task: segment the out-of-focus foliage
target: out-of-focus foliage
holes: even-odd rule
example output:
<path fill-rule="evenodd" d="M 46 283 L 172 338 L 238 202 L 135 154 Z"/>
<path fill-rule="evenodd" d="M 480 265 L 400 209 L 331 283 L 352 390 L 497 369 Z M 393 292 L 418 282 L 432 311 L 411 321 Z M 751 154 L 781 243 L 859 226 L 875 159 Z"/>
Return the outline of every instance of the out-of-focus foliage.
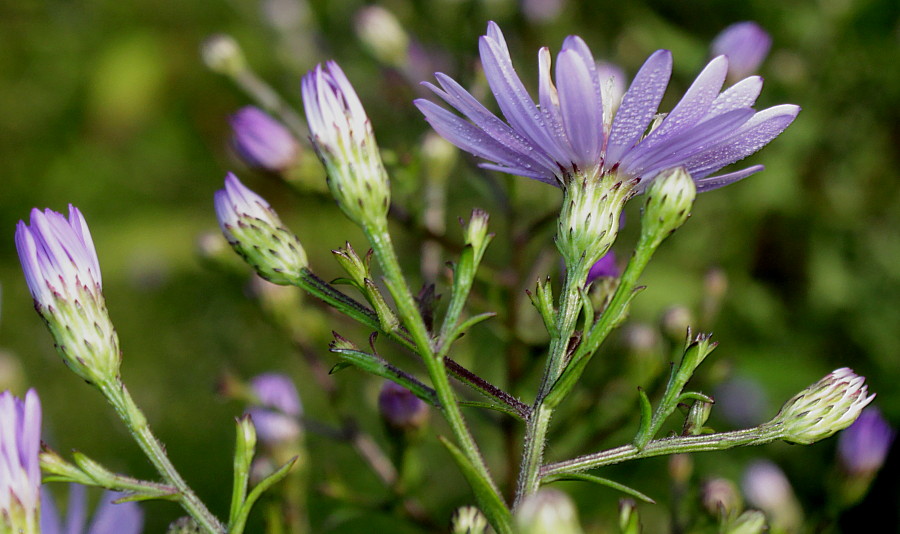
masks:
<path fill-rule="evenodd" d="M 381 65 L 355 35 L 352 22 L 363 2 L 330 0 L 187 1 L 4 2 L 0 24 L 0 148 L 4 185 L 0 201 L 0 280 L 4 289 L 0 346 L 22 363 L 20 378 L 13 363 L 0 365 L 0 383 L 37 387 L 45 407 L 45 440 L 62 452 L 76 447 L 119 471 L 152 478 L 152 471 L 98 395 L 64 368 L 31 305 L 12 245 L 13 225 L 34 206 L 63 210 L 68 202 L 78 205 L 90 223 L 103 270 L 107 303 L 124 351 L 123 375 L 178 466 L 214 510 L 224 515 L 233 437 L 231 420 L 242 408 L 217 399 L 213 385 L 225 369 L 245 377 L 274 369 L 294 376 L 308 415 L 333 423 L 342 409 L 390 448 L 376 413 L 380 382 L 348 369 L 334 376 L 342 391 L 334 400 L 321 391 L 288 335 L 261 316 L 243 276 L 208 268 L 194 253 L 199 233 L 216 229 L 211 197 L 229 168 L 271 203 L 302 240 L 313 268 L 325 278 L 340 275 L 329 251 L 349 240 L 364 250 L 362 237 L 322 193 L 296 194 L 280 180 L 244 169 L 228 148 L 228 116 L 250 100 L 201 64 L 198 51 L 203 38 L 214 32 L 229 32 L 242 44 L 249 63 L 299 111 L 299 77 L 319 60 L 338 59 L 368 110 L 392 175 L 396 204 L 419 217 L 423 175 L 418 146 L 428 128 L 410 101 L 424 92 L 414 82 L 431 78 L 428 65 L 405 72 Z M 772 52 L 760 70 L 766 81 L 759 106 L 790 102 L 804 108 L 796 123 L 754 160 L 768 169 L 742 183 L 699 197 L 692 218 L 661 250 L 642 281 L 649 288 L 634 301 L 633 320 L 645 324 L 658 322 L 662 308 L 676 303 L 699 309 L 706 270 L 716 265 L 728 278 L 728 289 L 713 331 L 721 345 L 699 378 L 708 389 L 721 384 L 751 384 L 763 418 L 773 415 L 780 403 L 830 370 L 847 365 L 866 377 L 887 420 L 900 424 L 900 207 L 900 8 L 894 0 L 791 2 L 585 2 L 558 0 L 559 12 L 542 19 L 552 0 L 392 0 L 379 4 L 394 13 L 429 64 L 486 93 L 477 66 L 477 38 L 490 18 L 502 25 L 521 76 L 534 81 L 538 46 L 558 48 L 566 34 L 580 34 L 597 54 L 632 73 L 658 47 L 673 50 L 676 70 L 663 109 L 668 109 L 707 60 L 709 42 L 723 27 L 740 20 L 755 20 L 773 35 Z M 539 319 L 523 294 L 539 276 L 558 275 L 558 260 L 539 251 L 552 250 L 552 224 L 537 225 L 528 248 L 508 236 L 558 209 L 559 194 L 542 184 L 479 171 L 465 155 L 451 173 L 446 218 L 449 240 L 461 243 L 455 220 L 477 206 L 489 210 L 496 238 L 488 251 L 483 280 L 515 281 L 474 301 L 475 311 L 501 310 L 501 316 L 472 332 L 459 360 L 530 401 L 540 360 Z M 586 387 L 555 424 L 548 461 L 623 443 L 633 435 L 636 417 L 624 433 L 608 431 L 618 414 L 636 406 L 635 387 L 665 367 L 660 341 L 644 360 L 623 335 L 592 364 Z M 352 449 L 311 433 L 311 520 L 315 531 L 356 532 L 400 528 L 382 486 Z M 720 476 L 737 480 L 750 459 L 769 456 L 785 469 L 812 525 L 821 520 L 823 494 L 834 472 L 834 439 L 806 448 L 781 445 L 694 457 L 691 482 Z M 451 510 L 470 501 L 468 489 L 431 432 L 422 440 L 418 463 L 421 503 L 441 528 L 448 526 Z M 660 531 L 680 486 L 661 484 L 667 461 L 658 459 L 609 469 L 601 473 L 652 495 L 660 505 L 639 505 L 648 532 Z M 890 457 L 867 499 L 839 519 L 846 531 L 859 531 L 861 518 L 886 520 L 885 532 L 898 528 L 897 457 Z M 293 333 L 328 366 L 336 362 L 326 351 L 332 327 L 364 344 L 367 333 L 304 300 L 310 318 Z M 617 493 L 568 481 L 557 485 L 575 497 L 582 520 L 590 527 L 615 525 Z M 499 481 L 512 478 L 519 459 L 510 456 L 496 417 L 468 414 Z M 405 252 L 407 273 L 418 273 L 417 235 L 399 224 L 393 229 Z M 160 532 L 179 512 L 170 505 L 150 504 L 147 532 Z M 379 353 L 408 369 L 419 369 L 407 354 L 381 341 Z M 629 222 L 614 249 L 626 258 L 638 226 Z M 736 427 L 714 408 L 710 425 L 722 430 Z M 516 336 L 507 354 L 489 350 Z M 607 384 L 607 378 L 628 368 L 629 378 Z M 630 203 L 627 220 L 637 222 L 638 201 Z M 447 288 L 443 272 L 436 280 L 438 294 Z"/>

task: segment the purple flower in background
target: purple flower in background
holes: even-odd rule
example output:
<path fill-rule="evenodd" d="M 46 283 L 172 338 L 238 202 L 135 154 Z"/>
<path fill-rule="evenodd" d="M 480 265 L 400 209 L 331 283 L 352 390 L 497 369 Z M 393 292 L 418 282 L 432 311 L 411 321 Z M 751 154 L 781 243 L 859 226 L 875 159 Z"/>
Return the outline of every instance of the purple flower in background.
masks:
<path fill-rule="evenodd" d="M 619 276 L 621 272 L 616 262 L 615 252 L 609 251 L 591 266 L 586 283 L 590 283 L 599 278 L 604 278 L 609 277 L 614 278 Z"/>
<path fill-rule="evenodd" d="M 553 85 L 550 52 L 546 47 L 539 52 L 539 97 L 536 105 L 514 70 L 504 36 L 493 21 L 480 41 L 480 55 L 488 82 L 507 123 L 493 114 L 456 82 L 441 72 L 435 75 L 440 86 L 426 85 L 465 117 L 458 116 L 432 102 L 420 99 L 415 102 L 435 131 L 459 147 L 489 161 L 481 167 L 528 177 L 550 184 L 563 186 L 576 174 L 598 175 L 615 172 L 624 180 L 635 180 L 637 192 L 643 191 L 655 176 L 666 169 L 684 167 L 696 182 L 698 191 L 708 191 L 731 183 L 763 169 L 760 164 L 718 176 L 711 174 L 758 151 L 786 128 L 800 111 L 796 105 L 781 105 L 758 112 L 752 108 L 763 86 L 760 77 L 750 77 L 721 92 L 728 69 L 728 59 L 719 56 L 711 61 L 669 114 L 654 123 L 672 68 L 671 52 L 663 49 L 652 54 L 640 69 L 612 117 L 607 134 L 603 113 L 612 103 L 603 101 L 603 81 L 587 44 L 577 36 L 567 37 L 558 56 Z"/>
<path fill-rule="evenodd" d="M 100 294 L 102 283 L 99 263 L 90 232 L 83 216 L 77 208 L 70 204 L 68 220 L 61 214 L 48 209 L 42 212 L 36 208 L 31 211 L 31 226 L 22 221 L 18 221 L 15 237 L 16 246 L 28 287 L 39 310 L 53 305 L 58 299 L 75 300 L 82 288 L 91 293 Z"/>
<path fill-rule="evenodd" d="M 291 379 L 282 374 L 274 373 L 266 373 L 257 376 L 250 381 L 250 386 L 259 403 L 258 406 L 251 407 L 247 411 L 251 416 L 258 435 L 265 443 L 276 444 L 297 439 L 301 432 L 299 419 L 302 414 L 302 404 L 298 393 Z"/>
<path fill-rule="evenodd" d="M 39 459 L 41 420 L 41 406 L 37 393 L 32 389 L 26 393 L 24 400 L 17 398 L 8 391 L 0 393 L 0 532 L 34 532 L 39 502 L 40 471 Z"/>
<path fill-rule="evenodd" d="M 883 464 L 894 438 L 895 433 L 877 408 L 871 407 L 865 409 L 854 423 L 840 434 L 838 444 L 838 454 L 841 463 L 851 475 L 870 475 L 875 473 Z"/>
<path fill-rule="evenodd" d="M 89 526 L 85 529 L 88 517 L 85 487 L 79 484 L 70 484 L 66 516 L 64 522 L 58 512 L 52 496 L 46 491 L 42 493 L 41 512 L 41 533 L 46 534 L 139 534 L 143 529 L 143 513 L 139 505 L 134 502 L 114 503 L 115 500 L 126 495 L 106 490 L 102 495 L 100 503 Z"/>
<path fill-rule="evenodd" d="M 378 403 L 380 412 L 385 421 L 392 427 L 400 429 L 413 429 L 421 427 L 428 417 L 428 406 L 408 389 L 392 381 L 385 381 L 379 394 Z"/>
<path fill-rule="evenodd" d="M 285 126 L 260 109 L 252 106 L 248 106 L 241 109 L 229 118 L 233 131 L 233 145 L 238 154 L 249 166 L 261 168 L 274 172 L 284 170 L 293 164 L 297 157 L 299 146 L 297 140 Z"/>
<path fill-rule="evenodd" d="M 768 54 L 772 41 L 768 33 L 752 20 L 733 24 L 724 29 L 713 41 L 711 45 L 712 56 L 726 55 L 729 61 L 728 74 L 730 79 L 735 80 L 744 78 L 755 73 Z"/>

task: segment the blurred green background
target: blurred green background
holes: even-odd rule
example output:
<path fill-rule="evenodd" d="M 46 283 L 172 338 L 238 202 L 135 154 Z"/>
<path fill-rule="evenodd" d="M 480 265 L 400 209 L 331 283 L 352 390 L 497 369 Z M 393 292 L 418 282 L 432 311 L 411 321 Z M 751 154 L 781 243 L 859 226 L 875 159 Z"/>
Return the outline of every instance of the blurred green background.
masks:
<path fill-rule="evenodd" d="M 103 267 L 105 295 L 124 350 L 123 376 L 176 463 L 196 489 L 222 515 L 227 509 L 234 418 L 243 408 L 214 394 L 216 380 L 225 369 L 245 377 L 273 369 L 295 377 L 310 416 L 327 421 L 337 418 L 287 336 L 263 317 L 247 292 L 247 277 L 207 267 L 196 255 L 197 236 L 217 229 L 211 198 L 229 169 L 272 203 L 303 241 L 314 269 L 327 279 L 340 275 L 328 251 L 349 240 L 364 251 L 362 238 L 331 202 L 317 193 L 297 194 L 278 179 L 244 168 L 229 149 L 228 115 L 251 101 L 225 78 L 207 71 L 199 56 L 200 45 L 209 34 L 227 32 L 240 42 L 251 66 L 300 112 L 299 77 L 317 62 L 333 57 L 344 67 L 366 107 L 392 170 L 397 203 L 418 216 L 422 172 L 417 148 L 428 127 L 410 103 L 422 90 L 368 53 L 353 30 L 353 16 L 365 3 L 348 0 L 278 0 L 214 2 L 6 0 L 0 6 L 0 159 L 4 164 L 0 214 L 0 282 L 3 290 L 0 346 L 6 355 L 0 380 L 20 392 L 33 385 L 44 402 L 46 441 L 62 453 L 76 448 L 120 471 L 149 478 L 154 475 L 100 396 L 64 368 L 42 323 L 33 311 L 12 243 L 14 226 L 34 206 L 64 210 L 68 202 L 79 206 L 89 222 Z M 555 52 L 567 34 L 581 34 L 597 56 L 619 64 L 631 75 L 651 51 L 666 47 L 674 52 L 675 73 L 662 109 L 669 109 L 707 60 L 709 40 L 733 21 L 756 20 L 773 35 L 773 50 L 760 72 L 767 79 L 759 107 L 791 102 L 804 108 L 794 126 L 749 162 L 766 164 L 768 170 L 736 185 L 699 197 L 692 219 L 662 249 L 644 277 L 648 289 L 635 301 L 634 320 L 654 325 L 667 305 L 699 305 L 705 271 L 718 266 L 730 281 L 714 336 L 720 343 L 706 379 L 711 385 L 724 375 L 762 384 L 764 413 L 772 416 L 782 401 L 836 367 L 848 366 L 868 378 L 876 403 L 895 426 L 900 420 L 900 113 L 900 5 L 894 0 L 626 2 L 560 0 L 559 12 L 543 19 L 515 0 L 397 0 L 379 3 L 397 16 L 413 40 L 440 69 L 468 85 L 476 82 L 477 39 L 490 19 L 501 24 L 525 84 L 535 88 L 536 48 L 548 44 Z M 544 227 L 524 253 L 509 241 L 508 230 L 552 211 L 560 199 L 542 184 L 482 173 L 466 155 L 453 170 L 446 217 L 449 237 L 459 243 L 455 220 L 477 206 L 491 210 L 498 235 L 486 260 L 494 272 L 528 276 L 541 248 L 552 250 L 551 229 Z M 748 459 L 771 456 L 786 470 L 811 516 L 821 504 L 834 457 L 834 439 L 809 447 L 774 446 L 698 456 L 695 477 L 738 476 Z M 446 526 L 452 508 L 469 502 L 468 489 L 430 432 L 423 445 L 426 485 L 421 498 L 438 522 Z M 337 481 L 376 502 L 382 489 L 350 448 L 310 435 L 314 482 Z M 388 512 L 375 512 L 314 493 L 313 530 L 348 532 L 397 527 Z M 379 384 L 350 369 L 335 376 L 343 391 L 338 405 L 384 442 L 374 406 Z M 892 457 L 869 498 L 842 521 L 879 517 L 897 530 L 898 460 Z M 467 364 L 504 384 L 502 362 L 487 350 L 507 335 L 500 326 L 487 326 L 459 355 Z M 320 313 L 311 321 L 306 339 L 329 367 L 335 361 L 326 351 L 332 327 L 364 346 L 367 332 Z M 598 526 L 613 517 L 618 494 L 569 484 L 587 524 Z M 666 471 L 665 459 L 610 470 L 610 474 L 666 503 L 666 490 L 653 480 Z M 496 471 L 504 473 L 503 449 L 491 418 L 472 417 Z M 147 532 L 159 532 L 180 513 L 173 505 L 149 504 Z M 409 274 L 418 272 L 416 235 L 396 226 Z M 638 221 L 637 200 L 629 208 L 629 225 L 615 249 L 626 258 Z M 409 357 L 382 341 L 380 352 L 412 370 Z M 488 291 L 476 308 L 493 309 L 502 300 Z M 597 368 L 615 372 L 615 347 Z M 620 439 L 576 447 L 572 452 L 589 452 Z M 519 302 L 535 278 L 527 278 L 514 292 Z M 651 518 L 666 511 L 663 504 L 641 508 Z M 554 274 L 559 268 L 552 260 L 534 275 Z M 535 321 L 535 312 L 524 304 L 520 321 Z M 517 393 L 531 402 L 527 376 Z M 526 359 L 539 361 L 537 351 L 528 347 Z M 733 428 L 715 417 L 716 428 Z M 317 168 L 309 179 L 325 179 Z"/>

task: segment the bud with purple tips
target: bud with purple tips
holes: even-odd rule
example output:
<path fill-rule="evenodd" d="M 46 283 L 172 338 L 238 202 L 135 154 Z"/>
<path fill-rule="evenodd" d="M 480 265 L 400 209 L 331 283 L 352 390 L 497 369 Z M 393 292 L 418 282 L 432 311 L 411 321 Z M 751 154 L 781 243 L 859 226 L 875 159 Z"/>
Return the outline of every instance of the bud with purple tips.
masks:
<path fill-rule="evenodd" d="M 810 386 L 788 401 L 772 421 L 766 424 L 781 432 L 781 439 L 792 443 L 809 444 L 822 440 L 851 425 L 857 418 L 865 407 L 874 399 L 875 395 L 869 395 L 863 377 L 856 375 L 850 368 L 842 368 L 834 371 L 816 383 Z"/>
<path fill-rule="evenodd" d="M 347 216 L 358 225 L 382 224 L 386 217 L 390 201 L 389 179 L 383 164 L 371 124 L 354 89 L 337 63 L 331 61 L 317 67 L 305 75 L 302 82 L 302 96 L 312 142 L 319 158 L 327 170 L 329 187 L 338 204 Z"/>
<path fill-rule="evenodd" d="M 7 391 L 0 393 L 0 532 L 13 532 L 31 534 L 39 532 L 40 485 L 41 479 L 39 459 L 41 420 L 41 405 L 36 392 L 32 389 L 27 392 L 24 400 L 17 398 Z"/>
<path fill-rule="evenodd" d="M 298 157 L 299 145 L 296 139 L 285 126 L 260 109 L 253 106 L 248 106 L 241 109 L 229 118 L 233 132 L 233 146 L 241 158 L 250 166 L 264 169 L 273 172 L 280 172 L 292 166 Z"/>
<path fill-rule="evenodd" d="M 115 501 L 128 495 L 119 492 L 105 491 L 89 525 L 87 525 L 88 513 L 85 486 L 78 484 L 70 484 L 65 519 L 61 516 L 52 497 L 49 492 L 42 492 L 41 513 L 41 534 L 61 534 L 86 532 L 88 534 L 139 534 L 143 531 L 144 517 L 140 506 L 133 501 L 117 503 Z"/>
<path fill-rule="evenodd" d="M 31 226 L 20 220 L 17 226 L 15 240 L 26 281 L 35 303 L 35 308 L 48 326 L 55 340 L 57 349 L 69 368 L 88 382 L 94 383 L 118 377 L 121 357 L 116 333 L 108 315 L 102 290 L 102 283 L 98 259 L 88 226 L 79 210 L 70 204 L 68 218 L 51 210 L 31 210 Z"/>
<path fill-rule="evenodd" d="M 772 40 L 768 33 L 756 23 L 751 21 L 746 21 L 733 24 L 724 29 L 713 41 L 711 45 L 712 56 L 726 55 L 728 59 L 728 78 L 734 81 L 741 80 L 755 73 L 766 57 L 771 46 Z"/>
<path fill-rule="evenodd" d="M 230 173 L 225 178 L 225 188 L 216 192 L 214 199 L 218 221 L 224 235 L 234 250 L 250 264 L 262 278 L 277 284 L 286 285 L 300 277 L 301 273 L 308 265 L 306 254 L 298 238 L 285 227 L 275 212 L 265 200 L 242 184 L 234 174 Z"/>

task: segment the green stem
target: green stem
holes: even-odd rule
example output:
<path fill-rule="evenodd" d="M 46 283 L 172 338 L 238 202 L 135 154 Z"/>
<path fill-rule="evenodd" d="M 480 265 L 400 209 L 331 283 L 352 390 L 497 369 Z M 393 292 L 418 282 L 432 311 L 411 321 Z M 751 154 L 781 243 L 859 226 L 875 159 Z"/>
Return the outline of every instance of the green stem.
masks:
<path fill-rule="evenodd" d="M 454 393 L 450 384 L 443 358 L 437 356 L 429 333 L 403 275 L 386 226 L 386 220 L 365 225 L 363 229 L 384 272 L 385 279 L 396 305 L 398 314 L 407 330 L 410 334 L 426 366 L 428 373 L 441 405 L 441 409 L 452 430 L 458 444 L 477 475 L 492 492 L 493 502 L 503 502 L 500 492 L 492 478 L 477 445 L 464 420 Z M 489 517 L 494 516 L 493 526 L 500 532 L 508 532 L 510 527 L 509 511 L 504 506 L 504 510 L 484 510 Z"/>
<path fill-rule="evenodd" d="M 612 449 L 546 465 L 541 468 L 540 473 L 541 478 L 557 475 L 571 474 L 627 461 L 657 456 L 674 454 L 724 450 L 744 446 L 762 445 L 780 439 L 781 435 L 776 428 L 763 425 L 758 427 L 730 432 L 693 436 L 682 436 L 652 441 L 641 450 L 631 444 Z"/>
<path fill-rule="evenodd" d="M 581 289 L 585 284 L 590 266 L 583 259 L 573 265 L 569 265 L 557 315 L 554 336 L 551 341 L 550 352 L 541 386 L 530 416 L 527 421 L 515 501 L 514 506 L 518 506 L 524 498 L 537 490 L 540 484 L 539 470 L 543 462 L 543 455 L 550 423 L 553 413 L 553 406 L 544 403 L 544 399 L 565 367 L 569 343 L 574 332 L 582 305 Z"/>
<path fill-rule="evenodd" d="M 294 280 L 294 284 L 351 318 L 373 329 L 383 333 L 391 339 L 399 343 L 411 351 L 422 356 L 418 348 L 405 331 L 384 331 L 376 314 L 372 310 L 336 289 L 325 281 L 319 278 L 309 269 L 304 269 L 300 277 Z M 449 358 L 444 358 L 444 363 L 447 369 L 456 379 L 484 395 L 510 407 L 514 411 L 524 417 L 530 412 L 530 407 L 521 402 L 513 396 L 490 383 Z"/>
<path fill-rule="evenodd" d="M 132 398 L 124 384 L 117 378 L 113 381 L 96 384 L 113 407 L 119 416 L 125 423 L 137 443 L 165 481 L 178 490 L 180 504 L 206 533 L 221 534 L 226 532 L 220 522 L 206 507 L 181 476 L 168 458 L 164 447 L 153 434 L 145 417 Z"/>

